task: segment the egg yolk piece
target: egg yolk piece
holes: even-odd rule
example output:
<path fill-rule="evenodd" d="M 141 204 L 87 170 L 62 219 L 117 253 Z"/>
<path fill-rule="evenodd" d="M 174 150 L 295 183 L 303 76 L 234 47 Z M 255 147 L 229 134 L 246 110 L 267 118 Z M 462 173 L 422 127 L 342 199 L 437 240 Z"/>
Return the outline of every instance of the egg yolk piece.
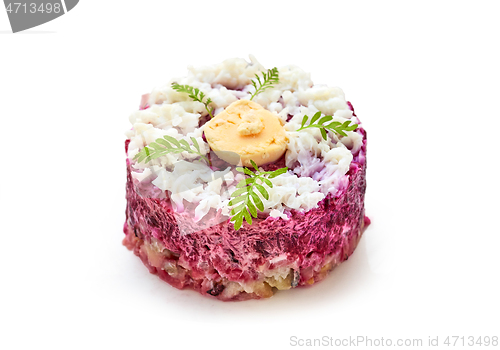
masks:
<path fill-rule="evenodd" d="M 211 148 L 217 155 L 220 158 L 231 164 L 249 167 L 252 166 L 250 160 L 252 160 L 258 165 L 262 165 L 276 161 L 285 153 L 288 141 L 285 131 L 278 116 L 265 109 L 258 104 L 249 100 L 239 100 L 234 102 L 225 109 L 206 124 L 204 130 L 205 136 Z"/>

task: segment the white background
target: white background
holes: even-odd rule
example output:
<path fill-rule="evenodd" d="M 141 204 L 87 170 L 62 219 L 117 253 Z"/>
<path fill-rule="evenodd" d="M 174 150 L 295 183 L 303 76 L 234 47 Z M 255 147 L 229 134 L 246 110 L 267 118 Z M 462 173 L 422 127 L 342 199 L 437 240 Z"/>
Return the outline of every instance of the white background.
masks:
<path fill-rule="evenodd" d="M 306 338 L 364 336 L 374 339 L 423 338 L 439 336 L 441 346 L 446 336 L 500 336 L 499 269 L 500 265 L 499 162 L 500 93 L 499 2 L 495 1 L 203 1 L 83 1 L 65 16 L 23 33 L 11 34 L 6 12 L 0 9 L 0 148 L 0 210 L 1 226 L 0 349 L 290 349 L 290 337 Z M 225 303 L 188 291 L 178 291 L 149 273 L 138 258 L 121 245 L 125 205 L 124 131 L 129 128 L 128 115 L 137 108 L 141 95 L 177 76 L 185 74 L 187 65 L 214 64 L 231 57 L 247 57 L 251 53 L 268 68 L 292 63 L 312 73 L 313 81 L 342 87 L 368 132 L 368 185 L 365 210 L 372 221 L 353 256 L 318 285 L 279 293 L 267 300 Z"/>

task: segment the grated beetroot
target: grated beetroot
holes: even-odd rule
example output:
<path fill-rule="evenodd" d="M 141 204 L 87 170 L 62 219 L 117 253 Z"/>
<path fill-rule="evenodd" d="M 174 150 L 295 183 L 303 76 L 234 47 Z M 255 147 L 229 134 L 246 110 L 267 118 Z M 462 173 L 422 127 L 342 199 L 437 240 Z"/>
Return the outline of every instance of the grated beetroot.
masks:
<path fill-rule="evenodd" d="M 348 186 L 334 197 L 330 195 L 318 203 L 318 207 L 307 212 L 292 210 L 290 220 L 284 220 L 267 216 L 256 218 L 251 226 L 244 222 L 240 230 L 235 231 L 228 219 L 221 222 L 221 213 L 216 213 L 207 221 L 195 223 L 187 211 L 180 213 L 174 211 L 167 192 L 165 198 L 147 198 L 139 195 L 131 175 L 130 162 L 127 158 L 127 176 L 126 195 L 127 201 L 124 244 L 139 256 L 150 271 L 177 288 L 191 288 L 203 294 L 225 300 L 240 300 L 263 297 L 259 294 L 242 292 L 236 295 L 224 296 L 225 282 L 230 281 L 244 283 L 263 280 L 262 270 L 271 271 L 281 267 L 289 267 L 293 269 L 292 287 L 315 283 L 327 276 L 324 267 L 329 266 L 328 270 L 348 259 L 355 249 L 364 229 L 371 222 L 364 214 L 364 197 L 366 185 L 366 131 L 358 127 L 363 136 L 363 146 L 354 156 L 348 174 Z M 163 253 L 160 266 L 145 253 L 144 242 L 159 242 L 167 253 Z M 169 274 L 162 264 L 168 264 L 177 272 Z M 269 170 L 275 168 L 271 163 Z"/>

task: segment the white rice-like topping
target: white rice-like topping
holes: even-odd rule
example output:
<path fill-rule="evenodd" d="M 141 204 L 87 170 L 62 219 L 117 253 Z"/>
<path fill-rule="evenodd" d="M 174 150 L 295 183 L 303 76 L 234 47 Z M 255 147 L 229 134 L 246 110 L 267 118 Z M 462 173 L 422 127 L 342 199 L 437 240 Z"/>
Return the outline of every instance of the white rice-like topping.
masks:
<path fill-rule="evenodd" d="M 249 99 L 254 90 L 250 80 L 266 69 L 251 55 L 250 63 L 240 58 L 230 59 L 215 65 L 199 67 L 189 67 L 188 76 L 173 79 L 165 85 L 154 89 L 149 96 L 149 108 L 133 112 L 129 118 L 133 128 L 125 133 L 130 142 L 128 154 L 132 165 L 132 178 L 137 181 L 149 181 L 163 191 L 169 191 L 176 210 L 182 212 L 187 202 L 195 204 L 195 221 L 201 220 L 211 209 L 220 210 L 223 215 L 229 215 L 228 203 L 238 181 L 244 178 L 243 174 L 231 172 L 229 168 L 224 171 L 213 172 L 205 162 L 189 162 L 199 156 L 185 152 L 178 154 L 168 154 L 146 164 L 133 161 L 134 156 L 145 146 L 159 138 L 168 135 L 191 144 L 191 137 L 195 137 L 204 155 L 210 152 L 209 146 L 202 138 L 203 127 L 198 127 L 201 118 L 206 118 L 207 113 L 203 104 L 191 100 L 186 94 L 175 91 L 171 86 L 173 82 L 190 85 L 201 90 L 212 100 L 216 115 L 238 99 Z M 358 132 L 347 132 L 348 137 L 341 137 L 330 132 L 327 140 L 323 140 L 319 128 L 310 128 L 297 132 L 305 115 L 312 117 L 318 110 L 325 115 L 332 115 L 334 121 L 344 122 L 350 120 L 355 123 L 359 122 L 350 109 L 340 88 L 313 84 L 310 74 L 295 66 L 278 67 L 280 83 L 258 95 L 252 100 L 275 114 L 282 120 L 289 140 L 285 157 L 288 172 L 271 180 L 273 187 L 268 189 L 269 200 L 262 199 L 266 212 L 272 217 L 287 219 L 287 212 L 292 209 L 306 211 L 316 207 L 327 194 L 335 194 L 348 184 L 347 174 L 354 155 L 362 145 L 362 135 Z"/>

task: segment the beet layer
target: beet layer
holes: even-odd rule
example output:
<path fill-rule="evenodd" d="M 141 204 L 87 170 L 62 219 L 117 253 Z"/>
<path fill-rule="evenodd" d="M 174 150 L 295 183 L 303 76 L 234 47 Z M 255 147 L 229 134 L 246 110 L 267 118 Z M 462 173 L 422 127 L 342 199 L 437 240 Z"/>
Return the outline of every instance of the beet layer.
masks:
<path fill-rule="evenodd" d="M 286 220 L 269 217 L 255 219 L 251 226 L 245 222 L 237 232 L 228 219 L 221 222 L 220 212 L 214 215 L 211 222 L 196 223 L 187 212 L 177 214 L 168 198 L 145 198 L 138 194 L 131 173 L 130 163 L 127 158 L 127 176 L 126 195 L 127 201 L 124 245 L 135 252 L 152 273 L 178 289 L 191 288 L 203 294 L 223 300 L 243 300 L 271 296 L 268 275 L 276 271 L 290 270 L 287 282 L 291 287 L 310 285 L 323 279 L 331 269 L 345 260 L 353 253 L 365 228 L 370 222 L 364 213 L 364 197 L 366 185 L 366 132 L 359 128 L 363 136 L 363 144 L 360 150 L 355 154 L 348 173 L 348 186 L 334 197 L 330 195 L 318 203 L 318 207 L 305 212 L 292 210 L 290 219 Z M 239 288 L 226 289 L 231 283 Z M 157 251 L 152 251 L 153 245 Z"/>

